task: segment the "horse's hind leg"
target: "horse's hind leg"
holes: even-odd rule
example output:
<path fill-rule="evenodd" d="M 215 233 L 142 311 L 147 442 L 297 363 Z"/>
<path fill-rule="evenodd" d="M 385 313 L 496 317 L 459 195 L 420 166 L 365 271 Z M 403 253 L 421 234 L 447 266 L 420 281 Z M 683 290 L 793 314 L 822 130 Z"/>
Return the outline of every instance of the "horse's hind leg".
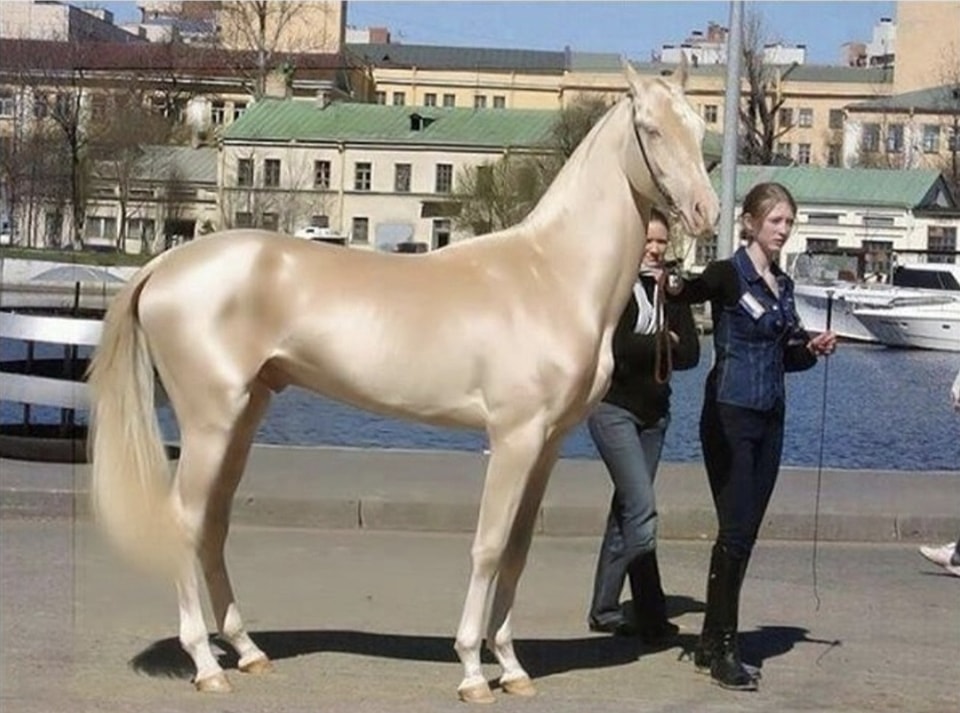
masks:
<path fill-rule="evenodd" d="M 534 696 L 537 690 L 520 663 L 514 651 L 511 621 L 513 604 L 519 579 L 524 569 L 544 492 L 551 472 L 557 458 L 562 437 L 553 437 L 544 447 L 524 491 L 517 515 L 503 556 L 496 584 L 496 589 L 488 625 L 487 645 L 499 662 L 503 671 L 500 681 L 501 688 L 506 692 L 522 696 Z"/>
<path fill-rule="evenodd" d="M 491 451 L 472 551 L 473 566 L 467 595 L 454 647 L 464 666 L 464 677 L 458 688 L 459 697 L 466 702 L 491 702 L 493 697 L 482 671 L 480 653 L 484 628 L 484 614 L 491 591 L 491 586 L 498 572 L 528 479 L 539 458 L 543 442 L 543 430 L 541 424 L 531 422 L 491 441 Z M 523 672 L 518 663 L 517 670 Z"/>
<path fill-rule="evenodd" d="M 175 481 L 174 494 L 178 501 L 183 526 L 198 555 L 216 549 L 204 544 L 210 528 L 206 524 L 210 504 L 222 503 L 224 472 L 230 471 L 228 460 L 236 429 L 242 428 L 243 418 L 251 404 L 251 394 L 247 391 L 233 390 L 225 385 L 215 389 L 208 385 L 205 393 L 185 404 L 186 397 L 174 400 L 181 431 L 182 450 Z M 211 648 L 200 601 L 200 592 L 195 560 L 185 565 L 178 578 L 177 586 L 180 615 L 180 642 L 196 666 L 195 686 L 202 691 L 230 691 L 230 685 Z M 223 517 L 223 510 L 220 504 L 218 516 Z"/>
<path fill-rule="evenodd" d="M 257 428 L 270 402 L 270 390 L 256 383 L 251 389 L 250 400 L 240 419 L 235 426 L 220 475 L 211 493 L 206 513 L 199 553 L 218 630 L 239 656 L 239 670 L 249 673 L 264 673 L 272 670 L 272 665 L 265 653 L 256 646 L 246 630 L 237 605 L 225 561 L 224 549 L 229 527 L 232 499 L 243 474 L 252 442 Z"/>

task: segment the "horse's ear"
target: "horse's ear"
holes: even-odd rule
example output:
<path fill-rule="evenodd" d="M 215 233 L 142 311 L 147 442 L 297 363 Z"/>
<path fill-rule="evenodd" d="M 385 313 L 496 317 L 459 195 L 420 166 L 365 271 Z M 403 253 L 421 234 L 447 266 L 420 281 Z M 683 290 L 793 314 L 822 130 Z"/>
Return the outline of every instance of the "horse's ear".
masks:
<path fill-rule="evenodd" d="M 638 93 L 641 85 L 641 78 L 639 74 L 632 65 L 626 58 L 621 58 L 621 62 L 626 76 L 631 93 L 634 94 Z"/>
<path fill-rule="evenodd" d="M 689 66 L 686 53 L 681 51 L 680 56 L 680 62 L 678 67 L 674 72 L 672 76 L 674 80 L 682 89 L 686 90 L 686 84 L 689 72 Z"/>

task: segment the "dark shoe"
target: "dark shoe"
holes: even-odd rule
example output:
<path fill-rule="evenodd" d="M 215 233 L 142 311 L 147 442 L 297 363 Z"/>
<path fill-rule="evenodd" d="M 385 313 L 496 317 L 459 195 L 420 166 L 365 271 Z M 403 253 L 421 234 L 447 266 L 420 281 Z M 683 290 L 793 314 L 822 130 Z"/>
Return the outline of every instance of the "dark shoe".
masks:
<path fill-rule="evenodd" d="M 608 633 L 615 636 L 628 637 L 633 637 L 638 635 L 638 629 L 634 624 L 624 619 L 613 620 L 605 622 L 600 622 L 590 619 L 589 626 L 590 631 L 600 633 Z"/>
<path fill-rule="evenodd" d="M 709 675 L 714 661 L 717 645 L 715 640 L 701 636 L 701 638 L 693 652 L 693 660 L 696 672 L 702 674 Z M 755 680 L 759 681 L 762 677 L 762 672 L 760 668 L 747 663 L 741 660 L 741 665 Z"/>
<path fill-rule="evenodd" d="M 743 664 L 740 658 L 737 642 L 737 633 L 732 631 L 726 631 L 721 634 L 718 647 L 711 663 L 710 674 L 714 682 L 726 689 L 745 691 L 756 691 L 758 687 L 757 680 Z"/>

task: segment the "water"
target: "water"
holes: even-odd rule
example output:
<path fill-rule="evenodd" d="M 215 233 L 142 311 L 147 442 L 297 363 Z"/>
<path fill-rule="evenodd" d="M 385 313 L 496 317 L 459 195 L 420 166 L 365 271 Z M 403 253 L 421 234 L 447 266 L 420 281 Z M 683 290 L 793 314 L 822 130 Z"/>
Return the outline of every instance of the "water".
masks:
<path fill-rule="evenodd" d="M 808 371 L 787 376 L 788 403 L 784 456 L 785 465 L 817 467 L 822 439 L 824 467 L 877 470 L 960 470 L 960 415 L 950 409 L 948 391 L 960 365 L 960 355 L 954 353 L 898 350 L 871 345 L 842 344 L 834 356 Z M 324 445 L 357 447 L 480 451 L 487 446 L 483 433 L 437 428 L 376 416 L 292 387 L 276 397 L 258 433 L 257 442 L 304 446 Z M 704 339 L 701 363 L 696 369 L 674 374 L 673 419 L 667 434 L 663 457 L 666 462 L 701 462 L 698 428 L 703 382 L 712 358 L 712 342 Z M 598 458 L 583 424 L 567 437 L 561 456 L 569 458 Z M 1 340 L 0 359 L 22 358 L 25 347 L 22 343 Z M 20 406 L 0 400 L 0 422 L 20 420 Z M 60 419 L 57 410 L 34 407 L 33 420 L 55 423 Z M 176 439 L 176 425 L 170 412 L 161 408 L 161 421 L 166 437 Z M 38 356 L 62 355 L 62 348 L 38 345 Z M 821 423 L 826 381 L 825 423 Z"/>

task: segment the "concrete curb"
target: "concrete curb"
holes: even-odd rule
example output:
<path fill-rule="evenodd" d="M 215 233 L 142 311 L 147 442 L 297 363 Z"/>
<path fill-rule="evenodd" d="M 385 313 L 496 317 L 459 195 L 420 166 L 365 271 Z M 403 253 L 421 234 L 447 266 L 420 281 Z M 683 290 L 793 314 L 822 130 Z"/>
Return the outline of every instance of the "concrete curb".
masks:
<path fill-rule="evenodd" d="M 234 501 L 234 523 L 272 527 L 470 533 L 475 528 L 487 457 L 481 453 L 255 446 Z M 933 542 L 954 540 L 960 530 L 960 472 L 839 471 L 784 468 L 760 535 L 761 539 L 848 542 Z M 0 460 L 0 517 L 91 518 L 88 491 L 89 466 Z M 557 537 L 598 536 L 603 532 L 612 486 L 601 461 L 561 460 L 556 466 L 539 512 L 535 533 Z M 662 464 L 657 483 L 660 537 L 667 539 L 711 540 L 717 530 L 712 501 L 701 464 Z"/>

